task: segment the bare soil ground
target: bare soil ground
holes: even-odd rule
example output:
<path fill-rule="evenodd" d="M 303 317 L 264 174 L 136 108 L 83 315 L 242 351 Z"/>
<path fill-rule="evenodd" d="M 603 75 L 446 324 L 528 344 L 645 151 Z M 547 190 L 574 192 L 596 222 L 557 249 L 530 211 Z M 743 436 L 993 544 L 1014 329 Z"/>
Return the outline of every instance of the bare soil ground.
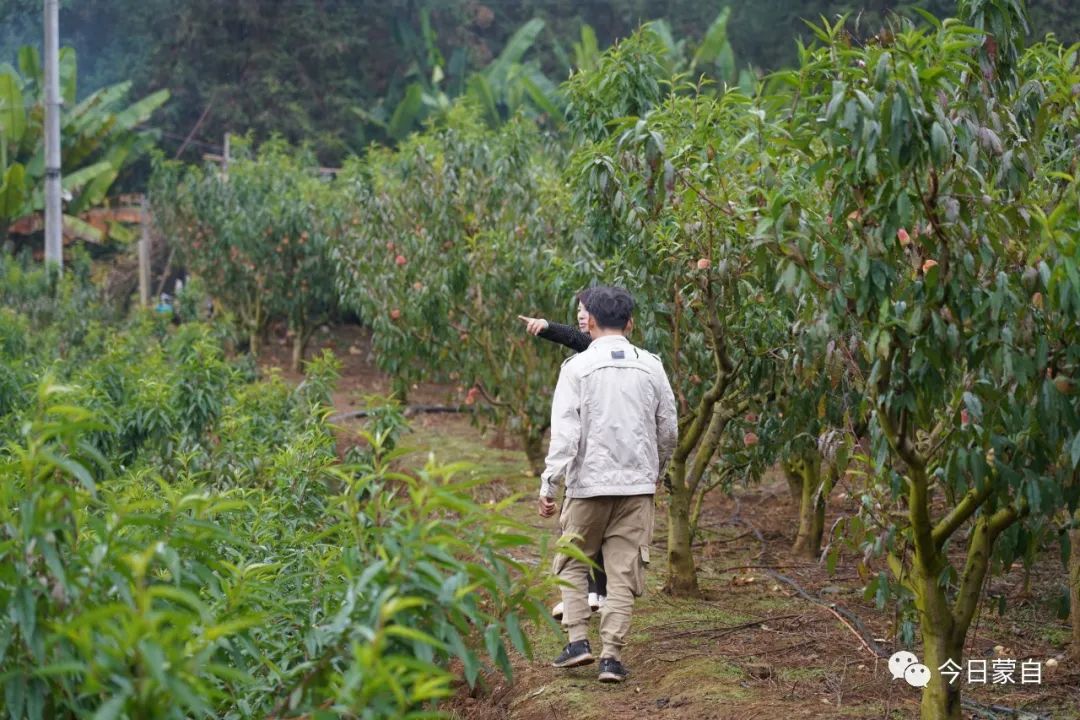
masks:
<path fill-rule="evenodd" d="M 659 511 L 647 594 L 636 604 L 633 628 L 625 658 L 632 677 L 614 688 L 595 681 L 596 665 L 562 672 L 548 665 L 565 640 L 548 628 L 533 628 L 534 658 L 515 657 L 513 683 L 491 672 L 477 688 L 462 687 L 448 708 L 455 718 L 474 720 L 615 720 L 644 718 L 688 719 L 917 718 L 920 690 L 892 678 L 885 664 L 829 605 L 851 612 L 887 654 L 898 649 L 892 609 L 880 610 L 863 594 L 867 579 L 859 575 L 854 553 L 845 550 L 832 574 L 822 563 L 793 556 L 789 551 L 797 523 L 797 509 L 782 478 L 772 474 L 756 485 L 713 496 L 707 502 L 697 554 L 703 599 L 675 599 L 664 594 L 666 521 Z M 971 718 L 1080 718 L 1080 669 L 1065 658 L 1070 627 L 1059 612 L 1066 579 L 1055 547 L 1050 549 L 1032 570 L 1029 595 L 1023 592 L 1023 571 L 1018 566 L 991 581 L 965 651 L 968 658 L 1057 659 L 1057 668 L 1044 668 L 1042 684 L 1009 684 L 964 686 L 964 698 L 977 703 L 964 713 Z M 479 500 L 494 500 L 520 493 L 511 513 L 540 536 L 554 532 L 554 523 L 535 516 L 536 484 L 521 449 L 496 442 L 461 415 L 420 415 L 413 419 L 413 432 L 403 440 L 422 462 L 431 452 L 440 462 L 470 461 L 473 473 L 490 480 L 476 490 Z M 331 334 L 317 334 L 314 345 L 331 348 L 343 363 L 343 377 L 333 401 L 339 413 L 363 406 L 365 394 L 388 392 L 387 380 L 372 368 L 363 336 L 354 328 L 335 328 Z M 850 487 L 839 487 L 830 500 L 826 525 L 857 511 Z M 411 402 L 447 402 L 457 397 L 456 388 L 416 387 Z M 266 363 L 287 366 L 288 348 L 271 346 Z M 809 601 L 769 573 L 783 574 L 820 602 Z M 529 562 L 541 562 L 538 544 Z M 591 631 L 594 644 L 598 640 L 597 618 Z"/>

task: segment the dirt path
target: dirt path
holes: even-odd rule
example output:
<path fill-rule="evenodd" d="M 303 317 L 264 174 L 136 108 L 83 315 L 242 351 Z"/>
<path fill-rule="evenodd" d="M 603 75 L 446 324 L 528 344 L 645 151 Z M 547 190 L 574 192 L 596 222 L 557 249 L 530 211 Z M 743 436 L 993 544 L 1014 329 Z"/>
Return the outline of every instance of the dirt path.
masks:
<path fill-rule="evenodd" d="M 565 640 L 546 628 L 533 628 L 534 659 L 515 658 L 513 684 L 492 673 L 473 691 L 463 687 L 449 707 L 456 717 L 471 720 L 616 720 L 647 717 L 677 720 L 813 718 L 916 718 L 920 691 L 890 677 L 884 659 L 875 656 L 829 604 L 850 612 L 887 654 L 898 648 L 892 610 L 879 611 L 863 591 L 877 566 L 864 567 L 857 549 L 845 547 L 832 575 L 822 564 L 789 554 L 798 512 L 779 477 L 768 477 L 760 484 L 709 499 L 703 518 L 704 538 L 696 549 L 704 600 L 678 600 L 660 592 L 666 568 L 664 511 L 659 512 L 647 593 L 636 605 L 632 633 L 624 660 L 632 673 L 627 683 L 613 687 L 595 682 L 596 665 L 562 672 L 548 666 Z M 1022 573 L 1018 568 L 989 584 L 978 624 L 969 637 L 967 657 L 1059 659 L 1058 668 L 1045 671 L 1041 685 L 965 685 L 965 697 L 984 705 L 1017 708 L 1049 718 L 1080 718 L 1080 670 L 1063 659 L 1069 630 L 1058 614 L 1064 571 L 1049 552 L 1032 573 L 1032 597 L 1021 597 Z M 483 502 L 523 493 L 510 512 L 540 536 L 553 532 L 553 522 L 536 518 L 533 499 L 537 481 L 530 476 L 523 451 L 498 447 L 463 415 L 418 416 L 403 444 L 416 449 L 414 460 L 469 461 L 474 473 L 489 480 L 476 490 Z M 319 339 L 343 360 L 344 372 L 334 403 L 339 412 L 355 409 L 369 392 L 386 392 L 387 381 L 369 366 L 361 336 L 350 329 Z M 846 487 L 831 497 L 826 527 L 857 510 L 854 488 Z M 415 389 L 421 401 L 445 402 L 455 389 L 432 386 Z M 781 573 L 821 602 L 809 601 L 769 573 Z M 1013 717 L 969 708 L 968 717 Z M 1009 605 L 1005 616 L 996 615 L 999 596 Z M 598 619 L 594 619 L 590 637 L 596 642 Z"/>

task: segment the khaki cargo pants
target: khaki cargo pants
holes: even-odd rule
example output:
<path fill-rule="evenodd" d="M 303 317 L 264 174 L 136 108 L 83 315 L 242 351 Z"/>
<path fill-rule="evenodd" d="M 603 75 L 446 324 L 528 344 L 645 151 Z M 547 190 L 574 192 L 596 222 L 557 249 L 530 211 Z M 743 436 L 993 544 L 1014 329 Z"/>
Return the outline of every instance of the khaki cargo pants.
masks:
<path fill-rule="evenodd" d="M 654 495 L 637 495 L 633 496 L 606 496 L 590 498 L 566 498 L 559 518 L 564 540 L 573 542 L 587 557 L 594 557 L 601 548 L 608 580 L 606 602 L 601 613 L 600 633 L 603 647 L 600 657 L 610 657 L 621 661 L 621 651 L 628 635 L 634 598 L 641 596 L 645 589 L 644 574 L 648 562 L 654 517 Z M 588 564 L 561 554 L 555 556 L 552 572 L 571 586 L 562 588 L 563 610 L 563 626 L 567 630 L 570 643 L 586 639 L 591 610 L 588 604 L 587 588 Z"/>

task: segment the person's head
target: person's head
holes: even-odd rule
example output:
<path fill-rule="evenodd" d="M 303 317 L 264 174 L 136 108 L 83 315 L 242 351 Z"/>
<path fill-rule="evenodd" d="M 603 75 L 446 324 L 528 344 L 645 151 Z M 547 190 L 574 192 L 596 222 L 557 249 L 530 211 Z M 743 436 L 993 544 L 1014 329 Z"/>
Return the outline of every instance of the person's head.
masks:
<path fill-rule="evenodd" d="M 589 330 L 592 335 L 617 333 L 624 334 L 628 333 L 632 327 L 632 315 L 634 307 L 634 302 L 631 296 L 625 289 L 617 287 L 598 287 L 592 288 L 584 304 L 589 315 Z"/>
<path fill-rule="evenodd" d="M 587 300 L 593 289 L 588 288 L 578 293 L 577 298 L 578 303 L 577 312 L 577 320 L 579 329 L 583 332 L 589 332 L 589 327 L 588 321 L 589 319 L 589 313 L 586 307 Z"/>

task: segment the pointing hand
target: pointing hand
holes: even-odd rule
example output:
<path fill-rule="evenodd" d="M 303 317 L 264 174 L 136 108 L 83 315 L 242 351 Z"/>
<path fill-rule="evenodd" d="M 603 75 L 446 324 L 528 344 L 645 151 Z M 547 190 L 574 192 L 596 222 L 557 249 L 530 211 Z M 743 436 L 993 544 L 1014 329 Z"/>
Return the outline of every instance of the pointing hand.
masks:
<path fill-rule="evenodd" d="M 518 318 L 526 323 L 526 331 L 535 336 L 548 328 L 548 320 L 541 318 L 535 318 L 519 315 Z"/>

